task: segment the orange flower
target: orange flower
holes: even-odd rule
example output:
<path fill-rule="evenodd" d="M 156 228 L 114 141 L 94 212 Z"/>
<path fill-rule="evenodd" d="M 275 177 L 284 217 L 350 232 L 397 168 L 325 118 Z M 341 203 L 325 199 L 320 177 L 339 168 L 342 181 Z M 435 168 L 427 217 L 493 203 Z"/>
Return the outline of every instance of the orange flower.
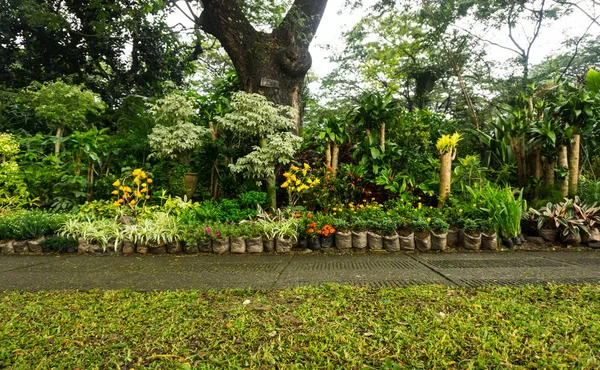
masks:
<path fill-rule="evenodd" d="M 311 218 L 313 216 L 312 213 L 308 213 L 307 216 L 309 218 Z"/>
<path fill-rule="evenodd" d="M 314 231 L 314 229 L 310 228 L 309 230 L 308 228 L 308 233 L 313 233 Z"/>
<path fill-rule="evenodd" d="M 332 166 L 328 165 L 326 167 L 327 170 L 332 171 L 333 170 Z"/>
<path fill-rule="evenodd" d="M 298 218 L 302 216 L 300 213 L 297 213 L 293 215 L 295 216 L 293 217 Z"/>

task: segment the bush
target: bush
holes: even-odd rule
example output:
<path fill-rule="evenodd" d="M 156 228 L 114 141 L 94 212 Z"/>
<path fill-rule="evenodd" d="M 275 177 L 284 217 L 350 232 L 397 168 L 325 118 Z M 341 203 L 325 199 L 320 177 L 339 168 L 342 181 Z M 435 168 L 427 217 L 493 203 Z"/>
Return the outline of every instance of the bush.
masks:
<path fill-rule="evenodd" d="M 15 212 L 0 218 L 0 240 L 5 239 L 14 239 L 21 240 L 37 238 L 42 236 L 55 234 L 66 221 L 68 217 L 66 214 L 49 213 L 37 210 L 25 211 Z"/>
<path fill-rule="evenodd" d="M 41 245 L 44 252 L 66 253 L 70 250 L 76 250 L 78 247 L 78 242 L 75 238 L 54 237 L 50 237 L 42 240 Z"/>

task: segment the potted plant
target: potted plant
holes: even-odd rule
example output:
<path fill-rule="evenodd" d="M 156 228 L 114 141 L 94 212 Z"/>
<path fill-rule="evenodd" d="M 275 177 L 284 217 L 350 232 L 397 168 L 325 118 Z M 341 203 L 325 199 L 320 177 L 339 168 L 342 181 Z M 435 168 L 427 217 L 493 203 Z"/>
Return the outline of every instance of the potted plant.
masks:
<path fill-rule="evenodd" d="M 480 228 L 482 232 L 481 239 L 481 249 L 489 250 L 493 250 L 497 249 L 498 245 L 496 227 L 492 220 L 488 219 L 489 220 L 481 220 L 479 224 Z"/>
<path fill-rule="evenodd" d="M 399 237 L 396 231 L 397 229 L 397 220 L 390 217 L 383 217 L 380 221 L 380 229 L 383 235 L 383 246 L 386 251 L 391 252 L 400 252 L 400 246 Z"/>
<path fill-rule="evenodd" d="M 600 211 L 600 207 L 595 204 L 590 205 L 582 202 L 579 197 L 575 197 L 573 206 L 576 216 L 582 221 L 583 225 L 582 241 L 590 246 L 600 245 L 600 231 L 597 226 L 600 219 L 599 215 Z"/>
<path fill-rule="evenodd" d="M 383 250 L 383 238 L 380 233 L 381 231 L 381 219 L 369 219 L 368 222 L 367 241 L 367 245 L 370 250 Z"/>
<path fill-rule="evenodd" d="M 415 246 L 418 250 L 423 252 L 431 249 L 431 239 L 429 231 L 429 227 L 430 227 L 428 219 L 423 216 L 418 216 L 413 220 L 412 224 L 412 228 L 415 234 Z"/>
<path fill-rule="evenodd" d="M 230 252 L 233 254 L 244 254 L 246 251 L 246 245 L 245 238 L 249 228 L 251 227 L 245 223 L 241 223 L 236 225 L 233 221 L 230 224 Z"/>
<path fill-rule="evenodd" d="M 307 240 L 307 246 L 310 250 L 317 251 L 321 249 L 321 239 L 319 226 L 315 220 L 309 220 L 308 229 L 306 230 Z"/>
<path fill-rule="evenodd" d="M 412 222 L 408 219 L 401 219 L 398 224 L 398 232 L 399 236 L 400 246 L 402 250 L 406 250 L 413 251 L 415 248 L 415 235 L 412 229 Z"/>
<path fill-rule="evenodd" d="M 336 248 L 340 250 L 347 250 L 352 248 L 352 235 L 349 224 L 345 219 L 337 218 L 333 220 L 333 226 L 336 231 L 335 242 Z"/>
<path fill-rule="evenodd" d="M 481 234 L 477 220 L 470 219 L 466 218 L 468 219 L 464 219 L 463 228 L 463 248 L 470 250 L 479 250 L 481 246 Z"/>
<path fill-rule="evenodd" d="M 366 249 L 368 244 L 367 233 L 367 228 L 368 222 L 364 218 L 358 217 L 352 219 L 351 223 L 352 235 L 352 247 L 358 249 L 362 250 Z"/>
<path fill-rule="evenodd" d="M 218 254 L 222 254 L 230 252 L 230 230 L 231 228 L 229 224 L 223 224 L 216 224 L 213 230 L 214 232 L 214 238 L 212 244 L 213 249 L 213 253 Z"/>
<path fill-rule="evenodd" d="M 246 221 L 244 223 L 248 223 L 248 227 L 246 227 L 244 231 L 244 235 L 246 242 L 246 253 L 262 253 L 264 249 L 264 246 L 261 233 L 261 228 L 257 224 Z"/>
<path fill-rule="evenodd" d="M 290 252 L 294 242 L 298 239 L 298 223 L 297 219 L 291 218 L 286 219 L 282 219 L 277 223 L 276 242 L 276 251 L 279 253 L 288 253 Z"/>
<path fill-rule="evenodd" d="M 449 228 L 449 224 L 442 219 L 438 217 L 433 217 L 430 223 L 431 245 L 431 250 L 436 250 L 445 251 L 447 246 L 447 237 Z"/>

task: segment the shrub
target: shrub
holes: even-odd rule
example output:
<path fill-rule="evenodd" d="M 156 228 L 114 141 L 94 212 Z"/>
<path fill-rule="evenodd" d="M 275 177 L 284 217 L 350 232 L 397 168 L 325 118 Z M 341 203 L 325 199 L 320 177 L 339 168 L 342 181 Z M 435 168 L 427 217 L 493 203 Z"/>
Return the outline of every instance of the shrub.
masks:
<path fill-rule="evenodd" d="M 38 210 L 33 210 L 29 211 L 23 211 L 15 212 L 0 218 L 0 239 L 13 239 L 22 240 L 36 238 L 47 235 L 51 235 L 57 232 L 66 221 L 68 216 L 65 214 L 49 213 Z"/>
<path fill-rule="evenodd" d="M 78 242 L 75 238 L 55 237 L 49 237 L 41 241 L 41 245 L 44 252 L 65 253 L 70 250 L 76 250 L 78 246 Z"/>

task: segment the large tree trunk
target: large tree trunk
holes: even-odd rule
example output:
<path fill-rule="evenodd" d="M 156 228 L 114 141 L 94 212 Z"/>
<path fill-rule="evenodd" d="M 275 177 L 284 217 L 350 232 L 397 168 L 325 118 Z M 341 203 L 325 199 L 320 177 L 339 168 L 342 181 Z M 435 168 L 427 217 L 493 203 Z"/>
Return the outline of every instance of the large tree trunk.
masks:
<path fill-rule="evenodd" d="M 568 162 L 569 166 L 569 180 L 568 193 L 571 198 L 576 195 L 578 191 L 579 170 L 580 152 L 580 134 L 574 134 L 572 139 L 569 156 Z"/>
<path fill-rule="evenodd" d="M 57 140 L 56 140 L 54 148 L 54 154 L 57 158 L 59 154 L 61 147 L 61 140 L 63 136 L 65 127 L 66 126 L 62 125 L 57 128 L 56 137 Z"/>
<path fill-rule="evenodd" d="M 534 174 L 533 174 L 536 179 L 541 180 L 543 176 L 543 166 L 541 149 L 537 146 L 534 150 Z"/>
<path fill-rule="evenodd" d="M 332 157 L 331 142 L 328 141 L 326 145 L 325 153 L 326 165 L 327 166 L 332 166 Z"/>
<path fill-rule="evenodd" d="M 299 110 L 301 106 L 301 92 L 305 76 L 312 63 L 308 48 L 318 27 L 327 3 L 327 0 L 295 0 L 282 22 L 270 33 L 256 31 L 239 6 L 237 1 L 223 0 L 202 0 L 203 10 L 200 16 L 195 18 L 197 24 L 206 32 L 216 37 L 224 48 L 232 61 L 243 89 L 248 92 L 261 93 L 271 102 L 294 107 Z M 296 117 L 296 132 L 300 131 L 300 113 Z"/>
<path fill-rule="evenodd" d="M 568 153 L 566 144 L 559 147 L 558 164 L 558 168 L 563 168 L 568 170 Z M 569 184 L 569 177 L 567 174 L 567 177 L 559 179 L 559 188 L 563 196 L 568 196 Z"/>

